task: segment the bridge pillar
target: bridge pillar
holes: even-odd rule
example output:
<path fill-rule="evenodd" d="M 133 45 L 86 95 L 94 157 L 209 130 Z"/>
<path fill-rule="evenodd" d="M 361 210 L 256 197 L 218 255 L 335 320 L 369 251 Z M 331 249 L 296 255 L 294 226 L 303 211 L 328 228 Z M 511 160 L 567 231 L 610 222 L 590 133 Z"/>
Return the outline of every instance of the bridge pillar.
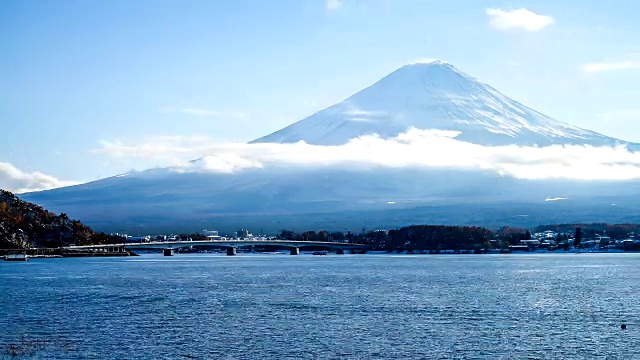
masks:
<path fill-rule="evenodd" d="M 166 248 L 168 249 L 164 249 L 163 253 L 165 257 L 166 256 L 173 256 L 174 254 L 174 249 L 170 248 Z"/>
<path fill-rule="evenodd" d="M 297 247 L 292 247 L 290 250 L 290 255 L 299 255 L 299 248 Z"/>
<path fill-rule="evenodd" d="M 345 253 L 344 249 L 336 249 L 336 251 L 335 251 L 337 255 L 344 255 Z"/>
<path fill-rule="evenodd" d="M 237 248 L 235 247 L 228 247 L 227 250 L 227 256 L 235 256 L 237 252 Z"/>

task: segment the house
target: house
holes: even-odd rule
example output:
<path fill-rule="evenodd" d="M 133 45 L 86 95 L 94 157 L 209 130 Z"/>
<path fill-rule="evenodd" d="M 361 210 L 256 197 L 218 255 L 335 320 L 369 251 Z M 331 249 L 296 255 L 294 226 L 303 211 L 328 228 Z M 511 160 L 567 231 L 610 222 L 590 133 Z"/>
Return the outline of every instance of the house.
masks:
<path fill-rule="evenodd" d="M 600 247 L 605 247 L 611 242 L 611 238 L 607 236 L 603 236 L 596 234 L 596 242 L 599 246 Z"/>

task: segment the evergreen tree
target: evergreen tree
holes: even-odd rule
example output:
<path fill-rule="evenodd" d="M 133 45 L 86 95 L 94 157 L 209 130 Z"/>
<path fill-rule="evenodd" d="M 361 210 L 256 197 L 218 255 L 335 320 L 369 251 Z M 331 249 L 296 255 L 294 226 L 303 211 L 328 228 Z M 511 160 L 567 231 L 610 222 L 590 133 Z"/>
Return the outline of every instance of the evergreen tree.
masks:
<path fill-rule="evenodd" d="M 579 227 L 577 227 L 575 232 L 574 241 L 574 247 L 579 247 L 581 244 L 582 237 L 581 228 Z"/>

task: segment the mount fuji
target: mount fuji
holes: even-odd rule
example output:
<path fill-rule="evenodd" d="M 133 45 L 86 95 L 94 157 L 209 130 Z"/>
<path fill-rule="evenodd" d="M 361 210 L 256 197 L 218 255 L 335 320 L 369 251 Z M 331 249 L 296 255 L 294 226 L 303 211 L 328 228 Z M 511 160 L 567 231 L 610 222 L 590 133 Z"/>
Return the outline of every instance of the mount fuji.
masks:
<path fill-rule="evenodd" d="M 362 227 L 387 228 L 426 223 L 493 226 L 532 226 L 544 223 L 577 222 L 638 222 L 640 183 L 634 180 L 616 181 L 595 181 L 556 179 L 526 180 L 482 168 L 400 167 L 319 166 L 291 166 L 287 163 L 270 164 L 228 172 L 186 171 L 182 168 L 161 168 L 129 173 L 84 184 L 46 191 L 23 194 L 23 198 L 57 212 L 64 212 L 96 229 L 104 231 L 188 232 L 214 228 L 230 232 L 242 227 L 269 232 L 292 229 L 358 230 Z M 331 107 L 244 146 L 267 146 L 274 144 L 303 143 L 339 149 L 357 138 L 394 139 L 412 129 L 446 131 L 455 134 L 455 140 L 486 149 L 505 146 L 540 148 L 567 145 L 634 149 L 637 145 L 554 120 L 511 99 L 443 61 L 405 65 L 368 88 Z"/>
<path fill-rule="evenodd" d="M 504 145 L 536 146 L 561 145 L 578 145 L 611 146 L 625 142 L 554 120 L 511 99 L 489 86 L 468 75 L 447 63 L 438 60 L 427 63 L 417 63 L 404 66 L 367 88 L 339 103 L 271 134 L 253 141 L 255 143 L 292 143 L 303 141 L 310 144 L 327 145 L 343 144 L 354 138 L 370 134 L 376 134 L 384 138 L 397 136 L 411 128 L 459 131 L 458 140 L 489 146 Z"/>

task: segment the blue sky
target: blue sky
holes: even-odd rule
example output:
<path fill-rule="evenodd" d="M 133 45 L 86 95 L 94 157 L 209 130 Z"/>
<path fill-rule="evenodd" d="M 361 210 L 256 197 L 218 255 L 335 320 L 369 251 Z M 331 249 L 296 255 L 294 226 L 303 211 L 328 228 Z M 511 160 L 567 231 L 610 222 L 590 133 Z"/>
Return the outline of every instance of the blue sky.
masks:
<path fill-rule="evenodd" d="M 201 1 L 4 1 L 0 5 L 0 117 L 5 135 L 0 143 L 0 187 L 17 189 L 40 188 L 63 185 L 68 181 L 87 181 L 131 170 L 164 165 L 156 158 L 146 161 L 111 156 L 102 150 L 106 144 L 173 144 L 175 140 L 218 143 L 248 141 L 276 130 L 342 100 L 403 65 L 424 58 L 441 58 L 511 97 L 553 118 L 626 140 L 640 142 L 640 86 L 640 25 L 637 21 L 640 3 L 625 1 L 468 1 L 379 0 Z"/>

